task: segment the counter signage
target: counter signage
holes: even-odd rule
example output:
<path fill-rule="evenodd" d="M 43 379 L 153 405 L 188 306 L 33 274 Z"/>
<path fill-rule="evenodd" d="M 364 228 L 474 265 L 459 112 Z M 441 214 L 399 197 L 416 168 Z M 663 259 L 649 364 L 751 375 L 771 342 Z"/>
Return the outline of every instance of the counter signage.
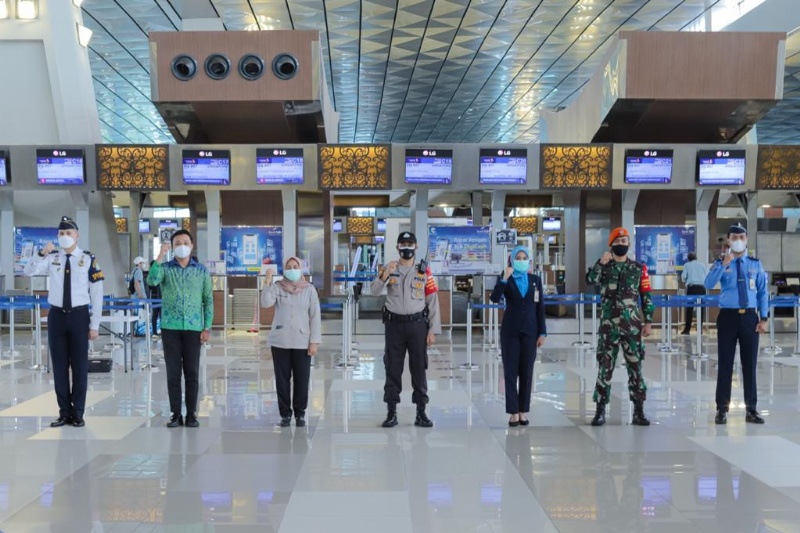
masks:
<path fill-rule="evenodd" d="M 489 226 L 430 226 L 428 230 L 428 256 L 429 264 L 434 274 L 441 275 L 484 274 L 491 263 L 492 233 Z"/>
<path fill-rule="evenodd" d="M 683 269 L 683 265 L 688 261 L 688 253 L 695 250 L 695 226 L 635 226 L 635 260 L 645 263 L 651 275 L 667 275 L 680 273 Z"/>
<path fill-rule="evenodd" d="M 437 184 L 450 185 L 452 181 L 453 150 L 440 149 L 406 149 L 405 166 L 405 183 L 410 184 Z"/>
<path fill-rule="evenodd" d="M 669 149 L 649 149 L 641 150 L 629 149 L 625 151 L 625 172 L 624 179 L 626 183 L 633 184 L 669 184 L 671 181 L 673 162 L 673 150 Z"/>
<path fill-rule="evenodd" d="M 745 150 L 699 150 L 697 156 L 697 176 L 698 184 L 708 186 L 745 185 L 746 154 Z"/>
<path fill-rule="evenodd" d="M 183 182 L 186 185 L 230 185 L 230 150 L 182 150 Z"/>
<path fill-rule="evenodd" d="M 527 149 L 504 149 L 480 149 L 480 169 L 479 178 L 481 184 L 500 185 L 523 185 L 527 183 Z"/>
<path fill-rule="evenodd" d="M 304 183 L 303 163 L 303 148 L 264 148 L 256 150 L 256 180 L 258 184 L 267 185 L 284 185 L 291 184 L 298 185 Z"/>
<path fill-rule="evenodd" d="M 8 160 L 8 154 L 4 151 L 0 150 L 0 186 L 7 186 L 10 182 L 9 167 Z"/>
<path fill-rule="evenodd" d="M 227 275 L 236 276 L 257 276 L 265 265 L 273 265 L 273 271 L 282 272 L 283 264 L 283 239 L 281 226 L 222 226 L 220 233 L 220 241 L 221 259 L 225 259 Z"/>
<path fill-rule="evenodd" d="M 40 185 L 83 185 L 85 181 L 85 154 L 83 149 L 36 149 L 37 165 L 37 180 Z"/>

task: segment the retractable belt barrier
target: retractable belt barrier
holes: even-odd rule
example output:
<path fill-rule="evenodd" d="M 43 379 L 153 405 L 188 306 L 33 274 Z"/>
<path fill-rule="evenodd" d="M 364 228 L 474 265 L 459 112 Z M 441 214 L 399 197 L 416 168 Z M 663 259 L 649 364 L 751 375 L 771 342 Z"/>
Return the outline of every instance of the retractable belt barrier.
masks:
<path fill-rule="evenodd" d="M 763 350 L 774 355 L 783 351 L 780 347 L 776 345 L 774 335 L 774 319 L 775 317 L 774 308 L 793 308 L 796 328 L 796 335 L 795 348 L 792 355 L 800 355 L 800 325 L 798 309 L 800 308 L 800 297 L 796 296 L 787 296 L 772 296 L 769 301 L 769 305 L 772 310 L 769 314 L 769 323 L 770 345 Z"/>
<path fill-rule="evenodd" d="M 334 276 L 333 281 L 346 283 L 346 299 L 342 306 L 343 324 L 342 357 L 340 362 L 335 365 L 340 368 L 354 367 L 356 364 L 349 362 L 353 354 L 355 328 L 358 312 L 358 300 L 355 296 L 353 285 L 354 283 L 371 281 L 374 277 L 370 275 L 359 274 L 352 276 Z M 357 359 L 357 352 L 354 357 Z"/>
<path fill-rule="evenodd" d="M 658 308 L 662 308 L 662 342 L 659 346 L 659 352 L 674 353 L 681 351 L 672 344 L 672 330 L 673 326 L 671 309 L 678 308 L 694 307 L 700 310 L 697 314 L 697 323 L 695 345 L 695 352 L 692 357 L 705 359 L 709 356 L 702 352 L 703 308 L 718 307 L 719 295 L 653 295 L 653 303 Z"/>
<path fill-rule="evenodd" d="M 333 312 L 338 311 L 342 312 L 343 325 L 342 344 L 342 360 L 334 365 L 338 367 L 346 367 L 348 363 L 348 357 L 346 356 L 348 348 L 348 340 L 345 331 L 346 331 L 345 304 L 337 303 L 320 303 L 320 310 L 324 312 Z"/>
<path fill-rule="evenodd" d="M 42 303 L 47 304 L 46 299 L 40 299 L 39 296 L 30 296 L 23 295 L 19 296 L 4 296 L 0 297 L 0 310 L 5 310 L 9 312 L 9 345 L 8 349 L 1 352 L 8 355 L 12 362 L 19 353 L 16 349 L 15 334 L 16 324 L 15 319 L 16 311 L 28 310 L 33 311 L 36 316 L 36 307 Z M 42 363 L 38 361 L 33 365 L 37 367 Z M 37 350 L 41 350 L 39 342 Z"/>
<path fill-rule="evenodd" d="M 561 295 L 557 294 L 548 294 L 544 296 L 544 305 L 575 305 L 576 309 L 576 317 L 578 321 L 578 340 L 572 343 L 573 346 L 584 348 L 588 350 L 592 350 L 596 349 L 597 343 L 597 305 L 600 301 L 600 296 L 596 294 L 577 293 Z M 592 305 L 592 342 L 585 341 L 585 305 Z"/>

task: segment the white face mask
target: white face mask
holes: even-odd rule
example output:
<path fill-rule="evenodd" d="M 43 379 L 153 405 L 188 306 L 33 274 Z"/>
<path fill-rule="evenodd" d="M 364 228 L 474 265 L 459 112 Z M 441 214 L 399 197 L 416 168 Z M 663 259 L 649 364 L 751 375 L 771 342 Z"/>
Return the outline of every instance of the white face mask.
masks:
<path fill-rule="evenodd" d="M 64 249 L 69 249 L 75 244 L 75 240 L 72 236 L 68 235 L 59 235 L 58 240 L 59 246 Z"/>
<path fill-rule="evenodd" d="M 181 245 L 175 247 L 173 251 L 175 256 L 180 259 L 184 259 L 190 256 L 193 247 L 186 245 Z"/>
<path fill-rule="evenodd" d="M 744 252 L 747 248 L 747 242 L 743 240 L 736 240 L 730 242 L 730 246 L 731 250 L 735 253 L 740 253 Z"/>

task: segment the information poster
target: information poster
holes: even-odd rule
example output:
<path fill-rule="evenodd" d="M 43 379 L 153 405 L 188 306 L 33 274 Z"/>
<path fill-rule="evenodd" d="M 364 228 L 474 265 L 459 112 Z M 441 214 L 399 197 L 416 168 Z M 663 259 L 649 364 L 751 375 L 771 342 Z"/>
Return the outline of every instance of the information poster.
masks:
<path fill-rule="evenodd" d="M 675 274 L 683 270 L 683 266 L 688 260 L 688 253 L 695 251 L 695 226 L 635 226 L 636 260 L 646 264 L 649 272 L 654 275 L 662 275 Z"/>
<path fill-rule="evenodd" d="M 221 237 L 220 245 L 221 259 L 225 259 L 227 274 L 233 276 L 251 275 L 256 277 L 262 270 L 262 265 L 273 265 L 273 272 L 278 273 L 282 272 L 283 264 L 282 250 L 283 246 L 282 227 L 278 226 L 223 226 L 220 233 Z"/>
<path fill-rule="evenodd" d="M 20 276 L 24 274 L 24 269 L 30 259 L 41 250 L 45 247 L 48 242 L 52 242 L 58 249 L 57 238 L 58 232 L 56 228 L 38 227 L 16 227 L 14 231 L 15 232 L 14 257 L 14 274 Z"/>
<path fill-rule="evenodd" d="M 428 253 L 429 265 L 435 275 L 456 275 L 485 273 L 491 262 L 492 234 L 489 226 L 458 226 L 430 226 L 428 244 L 429 248 Z"/>

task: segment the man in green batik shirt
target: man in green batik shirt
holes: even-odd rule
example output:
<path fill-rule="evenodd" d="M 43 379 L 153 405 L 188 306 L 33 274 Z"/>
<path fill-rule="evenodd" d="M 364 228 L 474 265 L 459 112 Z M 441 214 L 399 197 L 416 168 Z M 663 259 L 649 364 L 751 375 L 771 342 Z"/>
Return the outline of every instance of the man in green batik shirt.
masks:
<path fill-rule="evenodd" d="M 175 258 L 162 264 L 170 244 L 164 243 L 156 261 L 151 267 L 147 281 L 152 286 L 160 285 L 162 297 L 162 316 L 161 320 L 162 336 L 166 366 L 170 408 L 172 415 L 167 427 L 173 428 L 185 424 L 181 412 L 181 372 L 184 376 L 186 412 L 185 426 L 198 428 L 197 411 L 199 365 L 201 345 L 209 340 L 213 317 L 213 302 L 211 276 L 207 269 L 192 256 L 193 238 L 187 230 L 178 230 L 172 236 L 171 241 Z"/>
<path fill-rule="evenodd" d="M 612 376 L 620 346 L 623 351 L 627 367 L 629 395 L 634 404 L 632 424 L 642 426 L 651 425 L 642 411 L 647 389 L 641 372 L 645 349 L 642 338 L 650 335 L 654 309 L 651 293 L 651 287 L 646 265 L 637 262 L 627 257 L 631 235 L 622 227 L 612 230 L 608 241 L 611 251 L 605 253 L 588 272 L 586 278 L 588 284 L 599 286 L 601 298 L 601 319 L 597 349 L 598 375 L 593 398 L 597 405 L 596 414 L 592 421 L 592 426 L 602 426 L 605 422 L 605 408 L 610 399 Z"/>

